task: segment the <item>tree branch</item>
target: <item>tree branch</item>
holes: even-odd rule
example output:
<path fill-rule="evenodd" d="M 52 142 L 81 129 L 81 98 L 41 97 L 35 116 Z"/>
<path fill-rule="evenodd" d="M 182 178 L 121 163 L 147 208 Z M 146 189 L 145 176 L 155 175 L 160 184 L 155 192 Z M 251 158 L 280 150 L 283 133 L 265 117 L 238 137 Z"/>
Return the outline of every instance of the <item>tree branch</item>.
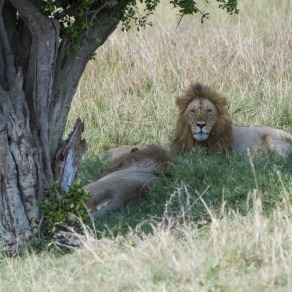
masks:
<path fill-rule="evenodd" d="M 73 130 L 65 141 L 63 141 L 56 155 L 55 164 L 55 170 L 54 172 L 56 180 L 60 180 L 61 184 L 61 188 L 67 191 L 73 182 L 76 174 L 83 154 L 84 154 L 86 147 L 86 143 L 85 139 L 81 139 L 81 135 L 84 129 L 84 125 L 78 117 Z"/>
<path fill-rule="evenodd" d="M 70 42 L 70 39 L 65 37 L 60 44 L 57 60 L 57 64 L 54 81 L 54 94 L 52 102 L 50 106 L 50 131 L 49 136 L 51 157 L 55 156 L 62 138 L 71 105 L 72 99 L 76 91 L 79 80 L 88 62 L 91 58 L 96 49 L 102 45 L 116 28 L 122 15 L 126 5 L 126 1 L 117 2 L 115 1 L 106 1 L 106 3 L 101 5 L 102 7 L 92 12 L 89 20 L 90 24 L 87 30 L 80 35 L 79 38 L 78 43 L 82 44 L 81 49 L 75 54 L 68 55 L 68 50 Z"/>

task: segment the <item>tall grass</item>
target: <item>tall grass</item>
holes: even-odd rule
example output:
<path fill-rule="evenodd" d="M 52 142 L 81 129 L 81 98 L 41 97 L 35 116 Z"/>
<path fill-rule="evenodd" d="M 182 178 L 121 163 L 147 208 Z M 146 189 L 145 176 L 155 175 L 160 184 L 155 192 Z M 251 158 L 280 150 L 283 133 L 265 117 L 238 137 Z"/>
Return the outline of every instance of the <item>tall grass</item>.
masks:
<path fill-rule="evenodd" d="M 29 252 L 24 256 L 16 258 L 0 257 L 0 290 L 7 291 L 183 291 L 290 291 L 292 287 L 292 207 L 292 154 L 284 159 L 265 153 L 252 163 L 235 155 L 223 155 L 206 156 L 203 151 L 196 151 L 178 159 L 171 169 L 173 177 L 164 179 L 155 186 L 145 201 L 139 206 L 118 211 L 96 222 L 97 233 L 85 236 L 82 240 L 83 247 L 75 253 L 60 257 L 53 253 L 43 251 L 39 253 Z M 77 90 L 67 127 L 69 132 L 78 116 L 85 121 L 85 137 L 89 146 L 79 174 L 84 182 L 95 178 L 104 166 L 101 154 L 111 147 L 126 144 L 169 143 L 172 136 L 176 114 L 174 100 L 190 83 L 198 81 L 209 85 L 229 98 L 229 110 L 236 125 L 265 125 L 278 127 L 292 133 L 292 5 L 290 0 L 247 0 L 240 2 L 240 15 L 229 16 L 211 5 L 207 6 L 211 13 L 210 19 L 201 24 L 199 17 L 185 17 L 176 29 L 180 17 L 164 3 L 153 17 L 154 26 L 138 32 L 134 29 L 127 33 L 117 29 L 105 44 L 97 52 L 96 60 L 89 63 Z M 183 206 L 187 206 L 189 198 L 194 205 L 187 218 L 171 230 L 160 224 L 170 214 L 176 216 Z M 167 203 L 169 213 L 164 212 Z M 169 197 L 175 198 L 170 205 Z"/>
<path fill-rule="evenodd" d="M 260 195 L 255 191 L 253 200 L 254 208 L 245 217 L 235 212 L 223 212 L 221 219 L 210 211 L 211 223 L 199 229 L 196 224 L 182 225 L 173 232 L 168 230 L 154 229 L 154 235 L 150 237 L 142 237 L 132 233 L 126 237 L 104 238 L 97 240 L 90 236 L 84 239 L 84 247 L 73 254 L 60 257 L 47 253 L 39 255 L 31 254 L 16 259 L 2 258 L 0 268 L 1 275 L 0 280 L 1 290 L 8 291 L 148 291 L 291 291 L 292 285 L 292 242 L 291 205 L 287 203 L 276 205 L 273 214 L 269 219 L 262 214 Z"/>
<path fill-rule="evenodd" d="M 206 83 L 226 96 L 230 102 L 229 109 L 236 124 L 247 125 L 264 125 L 280 127 L 291 132 L 292 116 L 291 94 L 292 90 L 291 73 L 292 32 L 291 1 L 264 1 L 245 1 L 240 4 L 240 14 L 231 16 L 215 7 L 208 5 L 212 16 L 201 25 L 199 17 L 184 17 L 177 28 L 179 20 L 178 12 L 163 4 L 153 18 L 153 26 L 139 32 L 134 29 L 127 33 L 118 29 L 97 52 L 96 60 L 89 63 L 78 88 L 72 107 L 68 128 L 72 126 L 78 115 L 86 122 L 85 136 L 88 142 L 89 151 L 100 153 L 111 147 L 129 143 L 142 144 L 169 142 L 173 131 L 176 111 L 174 104 L 174 98 L 193 82 Z"/>

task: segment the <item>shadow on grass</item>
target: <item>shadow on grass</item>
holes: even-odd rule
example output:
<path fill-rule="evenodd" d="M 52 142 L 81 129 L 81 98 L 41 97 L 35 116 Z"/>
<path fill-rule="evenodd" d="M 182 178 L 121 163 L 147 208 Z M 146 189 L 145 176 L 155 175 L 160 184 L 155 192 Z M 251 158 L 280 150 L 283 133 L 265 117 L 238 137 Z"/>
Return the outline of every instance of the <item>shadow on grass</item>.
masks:
<path fill-rule="evenodd" d="M 262 195 L 263 209 L 268 216 L 275 204 L 283 199 L 284 194 L 288 194 L 290 202 L 292 198 L 292 152 L 288 157 L 283 158 L 269 152 L 265 152 L 253 160 L 253 168 L 249 160 L 233 154 L 226 155 L 220 154 L 209 156 L 201 149 L 196 149 L 192 152 L 177 158 L 174 164 L 170 166 L 171 178 L 164 177 L 152 188 L 143 202 L 138 205 L 121 209 L 95 221 L 96 228 L 98 237 L 124 235 L 133 230 L 138 233 L 151 233 L 153 224 L 161 221 L 166 203 L 174 192 L 178 194 L 169 207 L 170 212 L 176 213 L 181 206 L 186 204 L 186 200 L 191 200 L 190 204 L 194 203 L 190 214 L 191 220 L 197 223 L 209 221 L 209 216 L 202 202 L 198 197 L 204 192 L 203 199 L 209 208 L 218 213 L 222 206 L 222 202 L 225 202 L 225 209 L 232 209 L 245 215 L 248 210 L 247 197 L 255 189 Z M 86 183 L 90 180 L 95 179 L 100 172 L 105 168 L 105 161 L 95 157 L 86 157 L 78 175 Z"/>

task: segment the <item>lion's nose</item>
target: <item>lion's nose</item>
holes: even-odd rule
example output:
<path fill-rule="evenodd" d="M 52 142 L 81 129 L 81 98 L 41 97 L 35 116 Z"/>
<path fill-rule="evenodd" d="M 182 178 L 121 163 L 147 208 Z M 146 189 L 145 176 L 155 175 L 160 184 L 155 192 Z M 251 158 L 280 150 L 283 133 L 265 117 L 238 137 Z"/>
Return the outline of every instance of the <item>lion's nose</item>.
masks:
<path fill-rule="evenodd" d="M 197 122 L 196 125 L 202 130 L 206 125 L 206 123 L 204 122 Z"/>

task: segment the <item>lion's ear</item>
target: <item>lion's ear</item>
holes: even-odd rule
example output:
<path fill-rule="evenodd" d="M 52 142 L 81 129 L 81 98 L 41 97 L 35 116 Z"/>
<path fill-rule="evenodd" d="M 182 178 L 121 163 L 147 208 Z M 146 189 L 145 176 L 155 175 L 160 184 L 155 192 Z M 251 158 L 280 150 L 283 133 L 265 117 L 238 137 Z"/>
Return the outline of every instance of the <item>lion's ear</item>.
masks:
<path fill-rule="evenodd" d="M 176 97 L 175 103 L 177 107 L 181 108 L 182 104 L 181 106 L 182 102 L 182 99 L 181 101 L 182 96 L 177 96 L 179 97 Z"/>

